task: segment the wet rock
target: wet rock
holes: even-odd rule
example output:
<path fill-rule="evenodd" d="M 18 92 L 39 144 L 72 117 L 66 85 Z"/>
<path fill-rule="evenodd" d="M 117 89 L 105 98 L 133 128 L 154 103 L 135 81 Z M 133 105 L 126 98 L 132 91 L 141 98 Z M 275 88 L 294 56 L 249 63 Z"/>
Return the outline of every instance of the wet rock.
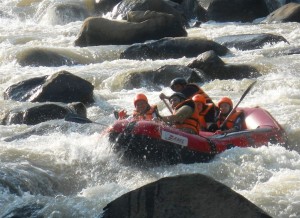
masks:
<path fill-rule="evenodd" d="M 185 30 L 177 18 L 173 15 L 164 13 L 160 13 L 151 11 L 146 11 L 144 12 L 132 12 L 136 14 L 139 13 L 139 17 L 140 16 L 146 17 L 144 19 L 140 19 L 142 22 L 129 22 L 117 20 L 111 20 L 99 17 L 92 17 L 85 20 L 82 26 L 78 37 L 75 42 L 76 46 L 84 47 L 85 46 L 108 45 L 123 45 L 130 44 L 163 38 L 163 37 L 167 37 L 186 36 L 187 34 Z"/>
<path fill-rule="evenodd" d="M 154 81 L 160 86 L 169 86 L 171 81 L 176 78 L 179 77 L 184 77 L 188 82 L 193 83 L 202 83 L 206 81 L 205 76 L 203 71 L 190 68 L 186 66 L 178 65 L 165 65 L 156 70 L 156 72 L 158 76 Z"/>
<path fill-rule="evenodd" d="M 129 47 L 124 51 L 120 54 L 120 58 L 127 59 L 135 59 L 137 60 L 150 59 L 154 60 L 159 59 L 180 58 L 185 57 L 196 57 L 202 53 L 210 50 L 214 50 L 217 54 L 221 56 L 226 54 L 230 51 L 226 47 L 216 42 L 202 38 L 194 37 L 177 37 L 173 38 L 164 38 L 156 41 L 148 42 L 141 44 L 136 44 Z"/>
<path fill-rule="evenodd" d="M 210 0 L 207 10 L 207 14 L 208 20 L 213 20 L 219 22 L 251 22 L 256 19 L 267 16 L 269 13 L 268 8 L 264 0 L 221 0 L 223 1 L 217 0 Z"/>
<path fill-rule="evenodd" d="M 119 75 L 112 81 L 112 85 L 111 89 L 116 91 L 117 90 L 127 89 L 130 90 L 136 88 L 140 88 L 145 87 L 151 90 L 155 90 L 160 91 L 162 86 L 169 86 L 171 80 L 177 77 L 184 77 L 188 79 L 190 78 L 194 82 L 204 82 L 203 73 L 195 69 L 192 69 L 188 67 L 180 65 L 165 65 L 165 66 L 152 70 L 141 71 L 127 72 L 123 74 Z"/>
<path fill-rule="evenodd" d="M 247 65 L 237 65 L 227 64 L 222 61 L 217 55 L 214 51 L 209 51 L 200 55 L 194 60 L 187 64 L 187 66 L 191 68 L 195 68 L 203 71 L 206 77 L 206 78 L 210 78 L 211 80 L 216 79 L 235 79 L 252 78 L 256 77 L 261 76 L 261 75 L 255 67 Z"/>
<path fill-rule="evenodd" d="M 103 218 L 136 218 L 140 217 L 159 218 L 163 218 L 167 217 L 178 218 L 187 217 L 191 218 L 208 217 L 238 217 L 251 218 L 255 217 L 266 218 L 271 218 L 268 214 L 245 198 L 224 185 L 207 176 L 199 174 L 190 174 L 164 178 L 149 184 L 125 194 L 108 204 L 104 209 Z"/>
<path fill-rule="evenodd" d="M 115 91 L 125 89 L 131 89 L 145 87 L 150 90 L 154 90 L 159 91 L 163 87 L 169 86 L 171 80 L 177 77 L 184 77 L 188 82 L 193 83 L 203 83 L 215 79 L 234 79 L 253 78 L 257 77 L 261 75 L 255 67 L 250 65 L 246 65 L 228 64 L 223 61 L 214 51 L 208 51 L 201 54 L 185 66 L 183 65 L 166 65 L 154 70 L 136 71 L 130 71 L 119 75 L 112 81 L 111 85 L 111 89 Z"/>
<path fill-rule="evenodd" d="M 269 43 L 270 44 L 275 44 L 280 42 L 284 42 L 288 43 L 288 42 L 284 37 L 277 35 L 265 33 L 260 33 L 262 34 L 248 34 L 232 35 L 215 38 L 214 40 L 222 45 L 223 45 L 229 48 L 233 47 L 240 50 L 246 50 L 257 49 L 262 48 L 265 44 Z"/>
<path fill-rule="evenodd" d="M 300 4 L 298 3 L 290 3 L 285 5 L 284 5 L 273 12 L 267 16 L 265 20 L 262 21 L 262 23 L 284 22 L 300 22 Z"/>
<path fill-rule="evenodd" d="M 7 88 L 4 93 L 4 99 L 6 100 L 10 99 L 18 101 L 43 102 L 49 101 L 50 102 L 65 102 L 63 103 L 80 102 L 86 104 L 94 102 L 93 97 L 93 91 L 94 87 L 91 83 L 81 78 L 66 71 L 61 71 L 49 76 L 39 77 L 23 81 L 19 83 L 13 85 Z"/>
<path fill-rule="evenodd" d="M 69 65 L 74 65 L 78 63 L 72 59 L 60 54 L 57 52 L 46 49 L 40 48 L 30 48 L 32 49 L 27 49 L 18 53 L 17 58 L 17 62 L 22 66 L 32 66 L 36 67 L 41 66 L 53 67 L 60 66 Z"/>
<path fill-rule="evenodd" d="M 96 13 L 101 14 L 106 14 L 108 12 L 112 11 L 115 6 L 120 2 L 123 0 L 99 0 L 95 2 L 95 9 Z"/>
<path fill-rule="evenodd" d="M 206 10 L 202 7 L 199 1 L 195 0 L 186 0 L 178 2 L 180 5 L 183 11 L 184 15 L 188 20 L 192 19 L 196 19 L 198 23 L 201 22 L 206 22 L 207 20 L 207 14 Z"/>
<path fill-rule="evenodd" d="M 76 114 L 83 117 L 87 117 L 87 111 L 86 107 L 83 103 L 79 102 L 73 102 L 68 104 L 67 103 L 67 107 L 70 109 L 71 113 L 72 114 Z"/>
<path fill-rule="evenodd" d="M 68 104 L 68 105 L 60 103 L 42 103 L 37 105 L 26 107 L 25 105 L 21 108 L 17 108 L 10 111 L 5 114 L 1 120 L 1 125 L 22 124 L 33 125 L 50 120 L 57 119 L 64 119 L 68 113 L 78 114 L 81 116 L 86 117 L 86 107 L 82 103 L 78 102 L 76 103 Z"/>
<path fill-rule="evenodd" d="M 112 17 L 115 18 L 119 18 L 126 19 L 127 15 L 130 11 L 152 11 L 164 13 L 171 14 L 180 19 L 181 24 L 185 24 L 186 22 L 185 18 L 184 17 L 183 12 L 180 8 L 176 8 L 176 4 L 171 4 L 171 2 L 160 0 L 123 0 L 116 6 L 112 12 Z"/>
<path fill-rule="evenodd" d="M 4 99 L 7 100 L 12 99 L 10 100 L 21 101 L 26 101 L 30 98 L 34 91 L 40 87 L 45 83 L 48 76 L 44 76 L 40 77 L 37 77 L 20 82 L 9 87 L 4 91 Z"/>

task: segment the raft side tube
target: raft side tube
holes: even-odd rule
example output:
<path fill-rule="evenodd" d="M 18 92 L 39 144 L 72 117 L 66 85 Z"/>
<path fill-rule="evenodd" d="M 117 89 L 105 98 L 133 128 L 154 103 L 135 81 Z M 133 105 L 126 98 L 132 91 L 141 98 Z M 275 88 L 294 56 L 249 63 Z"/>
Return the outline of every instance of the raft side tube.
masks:
<path fill-rule="evenodd" d="M 264 127 L 276 128 L 281 130 L 282 128 L 279 124 L 269 112 L 259 107 L 254 107 L 256 108 L 239 108 L 239 110 L 241 110 L 244 112 L 245 116 L 245 123 L 246 129 L 251 130 Z"/>

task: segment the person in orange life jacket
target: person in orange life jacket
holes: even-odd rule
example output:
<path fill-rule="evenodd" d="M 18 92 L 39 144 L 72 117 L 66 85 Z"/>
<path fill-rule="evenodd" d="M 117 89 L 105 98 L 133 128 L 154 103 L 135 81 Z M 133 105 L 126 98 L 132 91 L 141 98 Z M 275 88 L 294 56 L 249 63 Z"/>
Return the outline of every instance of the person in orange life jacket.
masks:
<path fill-rule="evenodd" d="M 231 99 L 227 97 L 223 97 L 219 100 L 218 105 L 220 112 L 217 121 L 217 123 L 219 130 L 218 130 L 214 133 L 219 134 L 221 134 L 233 132 L 242 130 L 244 118 L 244 115 L 242 111 L 234 111 L 229 118 L 223 128 L 221 128 L 221 126 L 228 115 L 231 111 L 233 107 L 233 103 Z"/>
<path fill-rule="evenodd" d="M 134 102 L 135 110 L 134 110 L 132 115 L 130 116 L 128 116 L 126 111 L 125 110 L 121 110 L 118 114 L 118 119 L 123 119 L 127 118 L 127 119 L 146 120 L 151 120 L 157 116 L 156 114 L 158 114 L 157 107 L 156 105 L 150 106 L 148 102 L 148 99 L 144 94 L 140 93 L 134 97 Z"/>
<path fill-rule="evenodd" d="M 211 99 L 198 85 L 193 83 L 188 83 L 184 78 L 180 78 L 180 77 L 172 80 L 170 84 L 170 88 L 175 92 L 179 92 L 185 95 L 187 99 L 188 98 L 192 98 L 195 94 L 200 94 L 205 96 L 207 103 L 213 103 Z M 170 98 L 163 93 L 162 93 L 159 95 L 160 99 L 167 99 Z"/>
<path fill-rule="evenodd" d="M 182 93 L 176 92 L 169 97 L 169 101 L 173 110 L 173 114 L 168 116 L 160 116 L 160 119 L 165 122 L 169 124 L 173 125 L 177 128 L 185 132 L 194 134 L 198 134 L 200 129 L 200 125 L 199 123 L 197 110 L 195 110 L 195 106 L 194 102 L 190 99 L 187 99 Z"/>
<path fill-rule="evenodd" d="M 196 108 L 199 114 L 199 121 L 201 126 L 200 129 L 202 131 L 210 131 L 214 132 L 217 130 L 216 119 L 217 115 L 217 111 L 213 103 L 206 103 L 206 99 L 203 95 L 197 94 L 195 95 L 194 95 L 192 99 L 194 102 L 196 106 Z"/>

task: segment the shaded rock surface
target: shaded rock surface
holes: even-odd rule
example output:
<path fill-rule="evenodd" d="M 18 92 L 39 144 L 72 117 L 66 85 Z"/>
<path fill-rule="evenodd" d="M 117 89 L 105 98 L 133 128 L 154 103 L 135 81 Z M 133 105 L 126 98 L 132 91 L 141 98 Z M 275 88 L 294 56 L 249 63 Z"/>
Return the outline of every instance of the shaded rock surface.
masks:
<path fill-rule="evenodd" d="M 185 24 L 187 22 L 186 21 L 183 15 L 183 11 L 175 5 L 170 2 L 161 0 L 123 0 L 116 6 L 112 12 L 112 17 L 114 18 L 121 17 L 122 19 L 126 19 L 128 12 L 133 11 L 148 11 L 146 10 L 160 12 L 169 14 L 173 14 L 176 17 L 181 20 L 181 24 Z"/>
<path fill-rule="evenodd" d="M 282 22 L 300 22 L 300 4 L 298 3 L 290 3 L 285 5 L 284 5 L 273 12 L 267 16 L 263 23 Z"/>
<path fill-rule="evenodd" d="M 211 217 L 238 217 L 251 218 L 255 217 L 266 218 L 271 218 L 268 214 L 245 198 L 224 185 L 207 176 L 199 174 L 190 174 L 164 178 L 149 184 L 125 194 L 108 204 L 104 209 L 103 218 L 136 218 L 140 217 L 157 218 L 164 218 L 168 217 L 177 218 L 190 217 L 188 218 Z"/>
<path fill-rule="evenodd" d="M 270 43 L 268 44 L 273 44 L 281 42 L 285 42 L 288 43 L 288 42 L 284 37 L 277 35 L 265 33 L 260 33 L 262 34 L 250 34 L 230 35 L 216 38 L 213 40 L 229 48 L 233 47 L 240 50 L 246 50 L 257 49 L 262 48 L 265 44 Z"/>
<path fill-rule="evenodd" d="M 74 103 L 66 105 L 61 103 L 43 103 L 33 106 L 18 108 L 8 112 L 1 119 L 1 125 L 22 124 L 33 125 L 50 120 L 55 119 L 64 119 L 67 114 L 71 113 L 78 114 L 81 116 L 86 117 L 86 107 L 80 102 Z"/>
<path fill-rule="evenodd" d="M 52 67 L 68 65 L 66 66 L 78 64 L 78 63 L 70 58 L 69 58 L 54 51 L 49 50 L 45 48 L 30 48 L 32 49 L 27 49 L 21 52 L 17 55 L 17 59 L 18 63 L 22 66 L 36 66 L 34 67 L 43 66 Z"/>
<path fill-rule="evenodd" d="M 262 75 L 258 72 L 258 71 L 254 66 L 246 65 L 241 65 L 243 64 L 237 65 L 227 64 L 220 59 L 214 51 L 210 51 L 203 53 L 200 55 L 194 60 L 187 64 L 187 66 L 191 68 L 195 68 L 200 71 L 203 71 L 207 80 L 212 79 L 210 80 L 217 79 L 233 79 L 254 78 Z"/>
<path fill-rule="evenodd" d="M 4 95 L 4 100 L 10 99 L 18 101 L 43 102 L 49 101 L 52 102 L 62 102 L 66 103 L 77 102 L 81 102 L 85 104 L 94 102 L 93 97 L 93 91 L 94 87 L 91 83 L 81 78 L 66 71 L 61 71 L 52 75 L 34 78 L 20 82 L 9 87 L 5 90 Z"/>
<path fill-rule="evenodd" d="M 95 7 L 94 5 L 96 13 L 100 14 L 104 14 L 113 10 L 114 6 L 115 6 L 120 2 L 123 0 L 100 0 L 95 2 Z"/>
<path fill-rule="evenodd" d="M 202 53 L 210 50 L 214 50 L 218 55 L 222 56 L 226 54 L 230 51 L 224 46 L 216 42 L 202 38 L 196 37 L 178 37 L 174 38 L 164 38 L 156 41 L 148 42 L 141 44 L 135 44 L 128 47 L 125 51 L 120 54 L 120 58 L 127 59 L 138 59 L 136 60 L 150 59 L 154 60 L 159 59 L 180 58 L 185 57 L 196 57 Z"/>
<path fill-rule="evenodd" d="M 268 8 L 264 0 L 210 0 L 209 5 L 207 9 L 207 16 L 208 20 L 213 20 L 219 22 L 235 22 L 233 21 L 240 22 L 251 22 L 256 19 L 267 16 L 269 13 Z"/>
<path fill-rule="evenodd" d="M 190 78 L 194 82 L 204 82 L 203 73 L 195 69 L 192 69 L 188 67 L 180 65 L 166 65 L 154 70 L 139 71 L 123 73 L 117 77 L 112 81 L 112 85 L 111 89 L 114 90 L 131 89 L 145 87 L 151 90 L 161 90 L 163 86 L 169 86 L 171 80 L 177 77 L 184 77 L 188 79 Z"/>
<path fill-rule="evenodd" d="M 137 12 L 131 12 L 137 16 L 142 17 L 142 19 L 135 19 L 135 21 L 141 21 L 139 22 L 131 22 L 116 20 L 111 20 L 99 17 L 92 17 L 85 20 L 81 28 L 79 35 L 75 41 L 75 45 L 83 47 L 85 46 L 108 45 L 124 45 L 136 43 L 144 42 L 148 40 L 152 40 L 159 39 L 165 37 L 169 37 L 186 36 L 187 34 L 185 30 L 178 19 L 173 15 L 164 13 L 160 13 L 151 11 L 141 11 Z M 135 15 L 128 15 L 132 17 Z"/>
<path fill-rule="evenodd" d="M 35 90 L 39 88 L 43 83 L 45 83 L 48 76 L 43 76 L 41 77 L 37 77 L 19 82 L 19 83 L 12 85 L 5 90 L 4 93 L 4 99 L 7 100 L 9 99 L 17 101 L 25 101 L 29 100 L 29 99 Z"/>
<path fill-rule="evenodd" d="M 261 73 L 253 66 L 245 64 L 232 64 L 226 63 L 213 51 L 208 51 L 201 54 L 196 58 L 190 61 L 186 66 L 182 65 L 166 65 L 154 70 L 150 70 L 130 71 L 120 74 L 111 81 L 111 89 L 115 91 L 117 90 L 128 89 L 140 88 L 145 87 L 150 90 L 160 90 L 164 87 L 169 86 L 171 80 L 177 77 L 184 77 L 188 82 L 195 83 L 201 83 L 216 79 L 234 79 L 255 78 L 261 76 Z"/>
<path fill-rule="evenodd" d="M 206 11 L 201 5 L 199 1 L 195 0 L 185 0 L 181 1 L 178 1 L 178 5 L 179 3 L 183 11 L 185 17 L 190 20 L 191 19 L 196 19 L 196 20 L 204 22 L 208 20 L 207 19 Z"/>

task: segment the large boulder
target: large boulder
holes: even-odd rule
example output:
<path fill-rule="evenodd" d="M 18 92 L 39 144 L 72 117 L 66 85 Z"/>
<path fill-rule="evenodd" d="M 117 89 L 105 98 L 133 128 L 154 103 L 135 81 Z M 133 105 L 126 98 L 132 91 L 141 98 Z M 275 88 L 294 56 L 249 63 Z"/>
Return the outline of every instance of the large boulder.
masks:
<path fill-rule="evenodd" d="M 224 46 L 216 42 L 202 38 L 196 37 L 178 37 L 174 38 L 164 38 L 160 40 L 149 42 L 142 44 L 135 44 L 129 47 L 124 51 L 120 54 L 120 58 L 127 59 L 135 59 L 137 60 L 150 59 L 154 60 L 159 59 L 180 58 L 185 57 L 196 57 L 200 54 L 206 51 L 213 50 L 219 55 L 222 56 L 226 54 L 230 51 Z"/>
<path fill-rule="evenodd" d="M 156 19 L 160 17 L 163 19 L 166 19 L 170 17 L 168 16 L 172 14 L 168 14 L 160 12 L 151 11 L 147 10 L 148 11 L 131 11 L 127 13 L 127 21 L 130 22 L 135 22 L 139 23 L 150 19 Z"/>
<path fill-rule="evenodd" d="M 166 65 L 157 69 L 151 70 L 133 71 L 126 72 L 117 76 L 111 81 L 111 85 L 110 90 L 115 91 L 125 89 L 132 90 L 130 89 L 146 87 L 150 90 L 161 90 L 161 86 L 169 86 L 171 80 L 178 77 L 183 77 L 189 79 L 190 77 L 193 82 L 204 82 L 203 73 L 195 69 L 192 69 L 188 67 L 180 65 Z"/>
<path fill-rule="evenodd" d="M 60 54 L 56 51 L 52 51 L 48 49 L 44 48 L 29 48 L 31 49 L 26 49 L 22 51 L 17 54 L 17 62 L 22 66 L 29 66 L 40 67 L 38 66 L 54 67 L 68 65 L 73 65 L 77 64 L 77 62 L 61 54 Z"/>
<path fill-rule="evenodd" d="M 283 22 L 300 22 L 300 4 L 298 3 L 290 3 L 285 5 L 284 5 L 273 12 L 267 16 L 265 20 L 261 21 L 264 23 Z"/>
<path fill-rule="evenodd" d="M 177 218 L 181 218 L 186 217 L 190 218 L 209 217 L 236 217 L 251 218 L 255 217 L 264 218 L 271 218 L 267 213 L 241 195 L 235 192 L 228 187 L 207 176 L 199 174 L 190 174 L 164 178 L 149 184 L 125 194 L 111 202 L 104 208 L 102 218 L 140 218 L 144 217 L 153 218 L 164 218 L 168 217 Z"/>
<path fill-rule="evenodd" d="M 93 95 L 93 91 L 94 87 L 91 83 L 81 78 L 66 71 L 61 71 L 52 75 L 48 76 L 39 77 L 23 81 L 19 83 L 13 85 L 7 88 L 4 93 L 4 99 L 6 100 L 10 99 L 18 101 L 43 102 L 62 102 L 66 103 L 77 102 L 81 102 L 85 104 L 94 102 Z"/>
<path fill-rule="evenodd" d="M 219 22 L 251 22 L 256 19 L 267 16 L 269 13 L 268 8 L 264 0 L 210 0 L 209 5 L 207 9 L 207 16 L 208 20 L 213 20 Z"/>
<path fill-rule="evenodd" d="M 209 51 L 200 55 L 194 60 L 187 64 L 187 66 L 191 68 L 195 68 L 198 70 L 203 71 L 206 77 L 206 79 L 212 79 L 210 80 L 219 79 L 234 79 L 255 78 L 261 76 L 261 75 L 255 67 L 249 65 L 235 64 L 236 65 L 231 64 L 227 64 L 222 61 L 217 55 L 214 51 Z"/>
<path fill-rule="evenodd" d="M 140 22 L 131 22 L 115 20 L 111 20 L 99 17 L 92 17 L 85 20 L 83 24 L 78 37 L 75 42 L 75 45 L 83 47 L 85 46 L 108 45 L 123 45 L 144 42 L 148 40 L 154 40 L 159 39 L 165 37 L 169 37 L 186 36 L 187 33 L 183 27 L 180 22 L 174 15 L 149 11 L 145 11 L 143 16 L 147 17 L 147 19 Z"/>
<path fill-rule="evenodd" d="M 288 42 L 284 37 L 277 35 L 266 33 L 262 33 L 258 34 L 247 34 L 233 35 L 218 37 L 213 40 L 229 48 L 233 47 L 240 50 L 246 50 L 257 49 L 261 48 L 266 44 L 275 44 L 280 42 L 284 42 L 288 43 Z"/>
<path fill-rule="evenodd" d="M 230 64 L 226 63 L 213 51 L 208 51 L 201 54 L 195 59 L 194 59 L 187 64 L 187 66 L 179 65 L 166 65 L 154 70 L 149 70 L 129 71 L 118 75 L 110 81 L 110 89 L 114 91 L 119 91 L 123 89 L 146 88 L 150 90 L 155 90 L 159 91 L 163 87 L 169 86 L 171 80 L 178 77 L 182 77 L 186 78 L 188 82 L 197 83 L 201 83 L 209 81 L 215 79 L 234 79 L 255 78 L 261 76 L 261 75 L 255 67 L 250 65 L 240 64 Z"/>
<path fill-rule="evenodd" d="M 167 1 L 161 0 L 123 0 L 116 6 L 112 12 L 112 17 L 116 19 L 117 18 L 119 18 L 126 19 L 127 15 L 130 11 L 153 11 L 165 13 L 170 14 L 172 14 L 179 19 L 180 19 L 182 24 L 186 23 L 185 17 L 184 19 L 183 13 L 179 8 L 175 8 L 177 4 L 169 4 L 172 3 Z"/>
<path fill-rule="evenodd" d="M 23 106 L 19 108 L 14 109 L 6 113 L 1 119 L 1 125 L 22 124 L 31 125 L 35 125 L 42 122 L 55 119 L 64 119 L 68 113 L 77 114 L 80 116 L 86 117 L 86 107 L 80 102 L 77 103 L 72 103 L 67 105 L 60 103 L 41 103 L 37 105 L 27 107 Z"/>

